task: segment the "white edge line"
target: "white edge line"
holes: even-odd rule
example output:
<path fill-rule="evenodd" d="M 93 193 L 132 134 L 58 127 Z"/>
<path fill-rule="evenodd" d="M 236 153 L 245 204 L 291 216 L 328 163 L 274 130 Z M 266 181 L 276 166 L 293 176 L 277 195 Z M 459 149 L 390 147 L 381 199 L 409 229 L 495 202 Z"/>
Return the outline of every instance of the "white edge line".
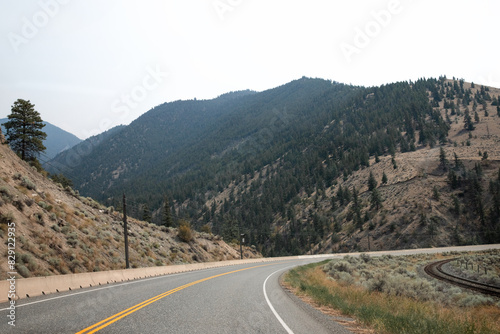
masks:
<path fill-rule="evenodd" d="M 276 273 L 283 270 L 293 267 L 293 266 L 284 269 L 280 269 L 270 274 L 265 280 L 263 284 L 263 290 L 266 301 L 271 310 L 284 329 L 286 330 L 288 334 L 294 334 L 294 333 L 279 315 L 271 303 L 267 295 L 266 290 L 266 284 L 269 278 Z"/>

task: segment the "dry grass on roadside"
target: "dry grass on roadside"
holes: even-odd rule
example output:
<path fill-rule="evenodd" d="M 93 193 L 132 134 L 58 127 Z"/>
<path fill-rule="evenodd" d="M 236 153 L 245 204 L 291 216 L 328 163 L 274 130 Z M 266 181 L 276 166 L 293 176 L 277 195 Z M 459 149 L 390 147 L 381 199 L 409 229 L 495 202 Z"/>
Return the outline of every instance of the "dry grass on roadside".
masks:
<path fill-rule="evenodd" d="M 449 306 L 445 307 L 431 301 L 418 301 L 411 298 L 398 296 L 390 296 L 380 292 L 370 292 L 362 287 L 346 284 L 340 284 L 336 281 L 329 278 L 322 268 L 322 264 L 301 267 L 290 271 L 285 278 L 285 283 L 299 295 L 307 296 L 313 299 L 318 306 L 327 306 L 341 312 L 341 314 L 355 318 L 360 323 L 371 328 L 377 333 L 433 333 L 437 334 L 444 333 L 500 333 L 500 309 L 494 305 L 470 307 L 466 308 Z"/>

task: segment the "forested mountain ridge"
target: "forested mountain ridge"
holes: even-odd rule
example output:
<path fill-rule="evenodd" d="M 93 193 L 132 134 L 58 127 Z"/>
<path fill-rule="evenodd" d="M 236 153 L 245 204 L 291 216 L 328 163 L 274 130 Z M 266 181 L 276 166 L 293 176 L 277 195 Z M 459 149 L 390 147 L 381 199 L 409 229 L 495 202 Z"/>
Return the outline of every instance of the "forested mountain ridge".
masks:
<path fill-rule="evenodd" d="M 81 192 L 91 194 L 101 201 L 115 194 L 121 194 L 123 190 L 132 189 L 136 192 L 143 185 L 147 185 L 148 190 L 139 195 L 138 201 L 144 204 L 146 198 L 154 197 L 156 201 L 153 206 L 157 206 L 163 199 L 163 194 L 173 192 L 167 188 L 172 186 L 172 177 L 179 178 L 196 183 L 203 182 L 205 188 L 213 188 L 221 185 L 213 178 L 207 177 L 199 178 L 198 173 L 212 175 L 216 172 L 228 184 L 232 176 L 223 174 L 236 172 L 227 164 L 236 158 L 246 161 L 246 169 L 251 170 L 263 166 L 276 158 L 269 158 L 269 139 L 276 140 L 274 130 L 281 130 L 280 135 L 293 136 L 283 131 L 289 126 L 300 127 L 301 122 L 289 122 L 288 119 L 308 116 L 304 114 L 293 114 L 290 110 L 303 112 L 296 104 L 308 105 L 314 96 L 335 88 L 339 94 L 343 91 L 352 91 L 353 88 L 323 80 L 303 79 L 259 94 L 244 94 L 238 93 L 226 94 L 214 100 L 202 101 L 178 101 L 158 106 L 140 117 L 120 132 L 107 138 L 93 148 L 87 158 L 81 159 L 81 163 L 73 166 L 58 157 L 51 163 L 66 171 Z M 197 190 L 191 190 L 183 180 L 181 198 L 172 197 L 178 201 L 193 197 L 193 191 L 198 193 L 198 184 L 194 185 Z M 247 158 L 258 159 L 257 166 Z M 115 185 L 120 183 L 115 192 Z"/>
<path fill-rule="evenodd" d="M 350 249 L 413 247 L 425 245 L 498 241 L 498 224 L 494 214 L 486 221 L 486 211 L 495 206 L 495 194 L 483 200 L 483 217 L 474 238 L 462 235 L 448 209 L 437 212 L 436 206 L 422 207 L 422 203 L 416 203 L 417 209 L 408 216 L 402 208 L 411 202 L 412 193 L 399 187 L 413 181 L 416 188 L 422 187 L 421 195 L 429 191 L 445 191 L 440 200 L 458 202 L 459 215 L 465 214 L 469 223 L 478 220 L 464 210 L 472 199 L 458 192 L 459 187 L 446 189 L 446 173 L 441 173 L 436 180 L 429 180 L 428 166 L 440 165 L 444 172 L 449 166 L 435 158 L 437 145 L 441 145 L 450 156 L 450 145 L 456 151 L 476 145 L 473 133 L 478 130 L 464 129 L 463 120 L 481 106 L 490 112 L 477 125 L 487 123 L 489 132 L 497 128 L 498 91 L 483 87 L 472 87 L 462 80 L 430 79 L 390 84 L 379 87 L 355 87 L 319 79 L 303 78 L 264 92 L 224 96 L 210 101 L 178 101 L 156 107 L 92 151 L 82 164 L 66 171 L 81 191 L 111 205 L 119 205 L 118 199 L 123 191 L 131 195 L 137 205 L 134 214 L 141 217 L 146 208 L 156 211 L 152 219 L 158 221 L 164 195 L 170 198 L 176 215 L 188 219 L 196 226 L 209 225 L 213 231 L 230 239 L 238 239 L 239 230 L 266 255 L 276 255 L 331 251 L 341 248 Z M 433 238 L 411 238 L 403 233 L 402 226 L 414 224 L 415 220 L 422 222 L 411 230 L 413 234 L 425 229 Z M 465 163 L 455 171 L 464 182 L 459 186 L 464 188 L 470 179 L 470 163 Z M 377 176 L 376 186 L 365 190 L 368 171 Z M 426 169 L 411 163 L 414 156 L 424 154 Z M 488 168 L 496 165 L 495 152 L 489 151 Z M 486 185 L 492 172 L 477 177 Z M 451 137 L 451 130 L 454 137 L 473 136 L 462 143 Z M 391 199 L 395 192 L 403 204 Z M 445 230 L 439 238 L 434 239 L 434 233 Z M 390 202 L 399 215 L 388 209 Z"/>

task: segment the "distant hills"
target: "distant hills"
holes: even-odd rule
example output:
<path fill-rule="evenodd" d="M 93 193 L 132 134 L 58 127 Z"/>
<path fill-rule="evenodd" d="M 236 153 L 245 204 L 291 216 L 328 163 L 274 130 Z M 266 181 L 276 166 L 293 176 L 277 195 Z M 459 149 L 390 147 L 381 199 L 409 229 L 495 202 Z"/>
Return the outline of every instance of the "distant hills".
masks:
<path fill-rule="evenodd" d="M 81 142 L 82 140 L 70 133 L 48 122 L 42 122 L 46 125 L 42 130 L 47 134 L 47 138 L 43 143 L 46 148 L 46 150 L 41 158 L 41 161 L 47 161 L 55 157 L 59 153 Z M 9 118 L 0 119 L 0 124 L 2 124 L 2 131 L 5 135 L 5 129 L 3 123 L 7 122 Z"/>
<path fill-rule="evenodd" d="M 84 159 L 93 152 L 93 150 L 110 137 L 124 129 L 126 126 L 120 125 L 112 128 L 104 132 L 86 139 L 61 152 L 53 159 L 47 162 L 44 168 L 51 173 L 56 174 L 63 172 L 68 173 L 69 170 L 81 164 L 83 159 Z"/>
<path fill-rule="evenodd" d="M 232 92 L 211 100 L 194 100 L 165 103 L 152 109 L 127 126 L 80 144 L 80 148 L 60 154 L 50 161 L 71 178 L 80 193 L 97 199 L 106 205 L 119 207 L 123 192 L 130 198 L 130 215 L 140 218 L 152 216 L 152 221 L 159 223 L 166 197 L 176 217 L 189 220 L 194 227 L 210 226 L 214 232 L 230 240 L 238 240 L 240 232 L 266 256 L 315 252 L 401 248 L 499 241 L 500 195 L 486 195 L 485 191 L 497 176 L 500 153 L 491 142 L 500 131 L 498 123 L 499 91 L 492 88 L 469 84 L 463 80 L 429 79 L 389 84 L 378 87 L 358 87 L 325 80 L 305 77 L 263 92 Z M 474 132 L 463 129 L 467 115 L 475 121 Z M 471 198 L 468 194 L 474 182 L 482 190 Z M 455 174 L 449 177 L 460 181 L 449 184 L 448 174 L 452 168 Z M 454 153 L 461 163 L 451 164 Z M 477 157 L 486 152 L 488 157 L 482 160 Z M 445 158 L 439 156 L 443 147 Z"/>

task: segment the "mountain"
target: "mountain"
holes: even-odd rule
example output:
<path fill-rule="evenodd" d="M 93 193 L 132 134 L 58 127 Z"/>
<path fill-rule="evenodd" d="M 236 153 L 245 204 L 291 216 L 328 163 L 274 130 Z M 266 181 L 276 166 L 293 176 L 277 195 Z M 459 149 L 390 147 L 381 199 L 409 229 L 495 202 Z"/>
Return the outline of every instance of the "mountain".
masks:
<path fill-rule="evenodd" d="M 0 279 L 8 278 L 9 269 L 7 256 L 13 230 L 15 230 L 15 250 L 16 270 L 22 277 L 45 276 L 60 274 L 123 269 L 125 264 L 122 215 L 111 207 L 105 207 L 88 197 L 83 197 L 69 187 L 63 188 L 32 168 L 9 149 L 0 134 L 0 222 L 0 251 L 2 260 L 0 264 Z M 128 217 L 130 266 L 134 268 L 174 264 L 214 261 L 240 258 L 239 247 L 229 245 L 218 236 L 212 235 L 208 229 L 205 233 L 199 233 L 187 228 L 188 234 L 181 234 L 179 229 L 162 227 Z M 255 250 L 244 247 L 244 257 L 259 257 Z"/>
<path fill-rule="evenodd" d="M 46 126 L 42 130 L 47 133 L 47 137 L 43 144 L 46 146 L 45 157 L 46 158 L 42 160 L 48 160 L 53 158 L 59 153 L 81 142 L 82 140 L 70 133 L 58 127 L 47 122 L 43 122 Z"/>
<path fill-rule="evenodd" d="M 67 164 L 64 171 L 80 191 L 110 205 L 117 205 L 123 193 L 133 199 L 132 215 L 140 217 L 151 207 L 154 221 L 159 222 L 165 197 L 169 200 L 175 215 L 189 220 L 196 229 L 207 224 L 226 239 L 237 239 L 242 232 L 265 256 L 373 248 L 383 249 L 498 241 L 500 237 L 498 219 L 500 210 L 495 186 L 499 153 L 491 144 L 499 128 L 497 111 L 499 102 L 497 89 L 469 84 L 463 80 L 423 79 L 413 82 L 401 82 L 375 87 L 356 87 L 326 80 L 305 77 L 266 91 L 227 94 L 211 100 L 176 101 L 155 107 L 121 130 L 103 140 L 75 163 Z M 475 115 L 471 131 L 464 129 L 464 119 Z M 370 172 L 376 179 L 377 188 L 366 189 Z M 460 165 L 448 163 L 456 152 Z M 487 158 L 478 161 L 478 152 L 487 152 Z M 65 167 L 65 161 L 57 157 L 53 162 Z"/>
<path fill-rule="evenodd" d="M 94 148 L 100 145 L 104 141 L 115 134 L 120 132 L 126 126 L 119 125 L 97 135 L 90 137 L 59 153 L 44 165 L 44 168 L 49 172 L 53 174 L 58 174 L 63 171 L 67 172 L 69 168 L 79 165 L 83 159 L 92 152 Z"/>
<path fill-rule="evenodd" d="M 44 121 L 45 126 L 42 130 L 47 134 L 47 138 L 43 143 L 46 148 L 46 150 L 41 158 L 42 161 L 47 161 L 54 158 L 57 154 L 81 142 L 81 139 L 70 133 L 50 123 Z M 2 132 L 5 133 L 5 129 L 3 124 L 8 121 L 8 117 L 0 120 L 0 124 L 2 124 Z"/>
<path fill-rule="evenodd" d="M 183 184 L 178 197 L 174 199 L 183 201 L 192 195 L 197 182 L 203 182 L 204 188 L 216 188 L 220 182 L 228 185 L 232 177 L 230 162 L 236 158 L 240 160 L 239 166 L 247 169 L 258 168 L 271 162 L 281 150 L 277 141 L 273 153 L 267 142 L 274 139 L 268 137 L 276 130 L 289 141 L 294 134 L 286 131 L 289 126 L 293 127 L 292 131 L 309 131 L 307 123 L 303 124 L 300 120 L 308 118 L 300 104 L 308 104 L 317 96 L 327 92 L 333 98 L 342 100 L 344 93 L 352 92 L 353 88 L 323 80 L 303 79 L 263 93 L 235 94 L 224 95 L 214 100 L 202 101 L 178 101 L 161 105 L 153 109 L 122 130 L 119 134 L 102 141 L 100 145 L 93 147 L 92 152 L 76 166 L 67 168 L 67 172 L 82 193 L 97 195 L 101 201 L 125 192 L 134 191 L 137 202 L 146 203 L 145 199 L 153 195 L 151 207 L 159 207 L 165 193 L 170 193 L 175 179 L 180 177 L 190 184 Z M 58 157 L 52 162 L 61 165 L 65 163 Z M 201 174 L 205 176 L 201 179 L 197 176 Z"/>

